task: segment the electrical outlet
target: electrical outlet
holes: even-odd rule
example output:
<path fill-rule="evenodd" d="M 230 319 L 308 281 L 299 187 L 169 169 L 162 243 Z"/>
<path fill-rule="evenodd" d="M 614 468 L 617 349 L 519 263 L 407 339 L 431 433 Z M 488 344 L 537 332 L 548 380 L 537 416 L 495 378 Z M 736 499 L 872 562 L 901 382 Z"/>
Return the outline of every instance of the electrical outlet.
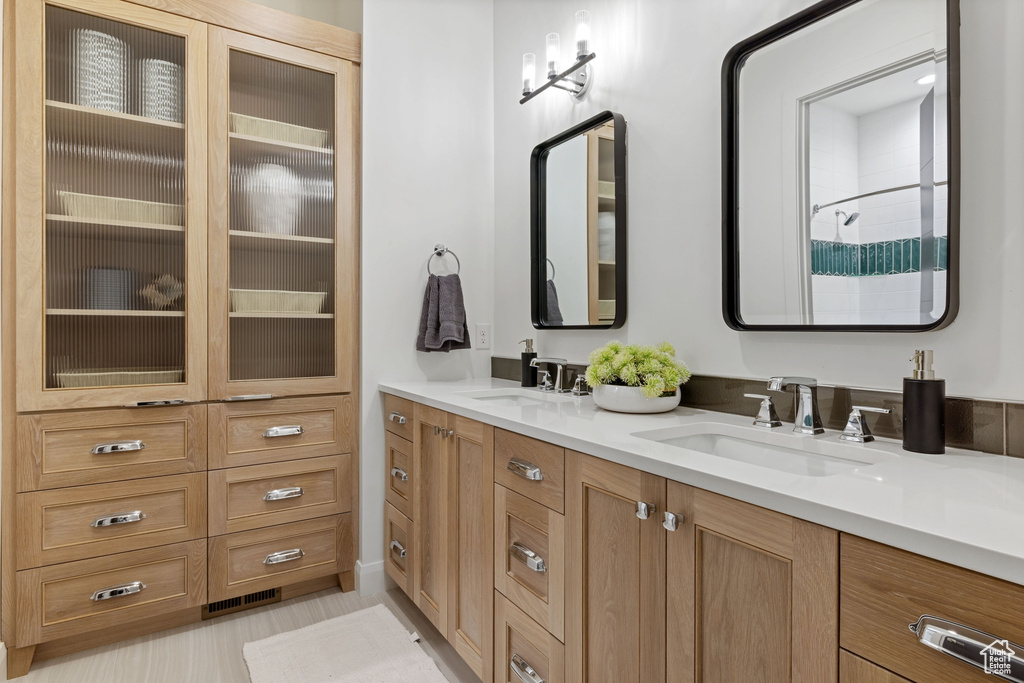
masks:
<path fill-rule="evenodd" d="M 489 349 L 491 345 L 491 324 L 486 324 L 476 323 L 475 328 L 476 343 L 475 345 L 477 349 Z"/>

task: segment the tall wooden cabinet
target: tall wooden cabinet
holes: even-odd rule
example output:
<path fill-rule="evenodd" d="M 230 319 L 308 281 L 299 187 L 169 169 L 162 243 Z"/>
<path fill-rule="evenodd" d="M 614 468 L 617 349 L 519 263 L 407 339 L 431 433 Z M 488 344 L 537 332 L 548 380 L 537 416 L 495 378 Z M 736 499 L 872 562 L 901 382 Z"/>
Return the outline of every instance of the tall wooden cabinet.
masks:
<path fill-rule="evenodd" d="M 9 675 L 23 674 L 32 661 L 221 613 L 240 601 L 278 599 L 338 583 L 351 588 L 357 488 L 356 416 L 357 263 L 358 35 L 237 0 L 10 0 L 4 4 L 2 311 L 2 639 L 9 649 Z"/>

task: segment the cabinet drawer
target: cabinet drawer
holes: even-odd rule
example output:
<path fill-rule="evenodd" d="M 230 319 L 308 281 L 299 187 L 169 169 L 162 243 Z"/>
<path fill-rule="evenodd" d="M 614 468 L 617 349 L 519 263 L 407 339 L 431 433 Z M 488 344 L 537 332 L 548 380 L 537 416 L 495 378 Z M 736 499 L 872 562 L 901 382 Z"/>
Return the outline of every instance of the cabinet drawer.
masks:
<path fill-rule="evenodd" d="M 565 676 L 563 644 L 497 591 L 495 595 L 494 680 L 504 683 L 521 683 L 525 680 L 530 680 L 529 675 L 525 679 L 514 673 L 514 667 L 524 671 L 528 667 L 532 669 L 535 676 L 547 683 L 563 683 Z"/>
<path fill-rule="evenodd" d="M 18 450 L 17 481 L 19 492 L 202 471 L 206 469 L 207 415 L 206 405 L 138 409 L 123 409 L 23 415 L 17 417 Z"/>
<path fill-rule="evenodd" d="M 386 465 L 387 477 L 386 500 L 407 517 L 412 517 L 412 502 L 413 480 L 412 453 L 413 447 L 412 443 L 389 432 L 386 436 Z"/>
<path fill-rule="evenodd" d="M 933 683 L 941 681 L 991 683 L 993 676 L 921 643 L 908 627 L 925 614 L 948 620 L 1017 644 L 1024 644 L 1024 587 L 844 533 L 841 537 L 841 561 L 840 643 L 843 648 L 913 681 Z"/>
<path fill-rule="evenodd" d="M 385 429 L 390 432 L 408 441 L 412 441 L 414 436 L 414 403 L 409 400 L 388 394 L 384 394 L 384 402 L 383 400 Z"/>
<path fill-rule="evenodd" d="M 209 408 L 209 467 L 215 469 L 282 461 L 351 452 L 352 402 L 350 396 L 319 396 L 308 398 L 297 398 L 247 402 L 211 404 Z"/>
<path fill-rule="evenodd" d="M 110 630 L 130 621 L 155 618 L 160 615 L 202 605 L 206 602 L 206 540 L 188 542 L 17 572 L 18 627 L 16 647 L 105 629 Z M 98 592 L 118 587 L 128 590 L 105 598 Z"/>
<path fill-rule="evenodd" d="M 215 601 L 300 582 L 351 569 L 353 555 L 351 527 L 351 513 L 337 515 L 209 538 L 209 600 Z"/>
<path fill-rule="evenodd" d="M 560 513 L 564 513 L 564 467 L 565 453 L 563 448 L 547 443 L 500 429 L 495 429 L 494 444 L 494 474 L 495 482 L 536 501 Z"/>
<path fill-rule="evenodd" d="M 209 534 L 213 536 L 350 511 L 352 486 L 350 470 L 351 456 L 347 454 L 287 462 L 217 470 L 209 472 Z"/>
<path fill-rule="evenodd" d="M 495 588 L 519 608 L 560 640 L 564 638 L 564 516 L 536 502 L 496 484 L 494 488 L 495 521 L 494 544 Z"/>
<path fill-rule="evenodd" d="M 896 675 L 872 663 L 858 657 L 844 650 L 840 650 L 839 657 L 840 668 L 839 673 L 839 683 L 908 683 L 906 679 Z"/>
<path fill-rule="evenodd" d="M 196 473 L 116 483 L 17 494 L 18 570 L 201 538 L 206 535 L 206 474 Z"/>
<path fill-rule="evenodd" d="M 412 567 L 415 560 L 413 542 L 414 544 L 413 524 L 408 518 L 390 504 L 386 504 L 385 531 L 385 569 L 388 574 L 411 599 L 414 595 L 413 588 L 413 576 Z"/>

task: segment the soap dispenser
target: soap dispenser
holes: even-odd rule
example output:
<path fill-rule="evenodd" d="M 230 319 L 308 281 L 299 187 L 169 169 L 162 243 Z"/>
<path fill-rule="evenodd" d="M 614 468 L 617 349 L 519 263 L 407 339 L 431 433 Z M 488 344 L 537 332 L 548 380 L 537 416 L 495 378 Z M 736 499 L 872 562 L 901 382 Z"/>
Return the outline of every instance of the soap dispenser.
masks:
<path fill-rule="evenodd" d="M 536 367 L 531 365 L 531 361 L 539 355 L 535 352 L 532 339 L 525 339 L 518 342 L 526 345 L 524 352 L 521 355 L 522 368 L 521 369 L 521 387 L 537 387 L 538 378 L 538 371 Z"/>
<path fill-rule="evenodd" d="M 926 454 L 941 454 L 945 452 L 945 382 L 941 379 L 936 379 L 932 366 L 934 353 L 930 350 L 917 350 L 911 359 L 915 364 L 912 377 L 903 378 L 903 448 L 908 451 Z"/>

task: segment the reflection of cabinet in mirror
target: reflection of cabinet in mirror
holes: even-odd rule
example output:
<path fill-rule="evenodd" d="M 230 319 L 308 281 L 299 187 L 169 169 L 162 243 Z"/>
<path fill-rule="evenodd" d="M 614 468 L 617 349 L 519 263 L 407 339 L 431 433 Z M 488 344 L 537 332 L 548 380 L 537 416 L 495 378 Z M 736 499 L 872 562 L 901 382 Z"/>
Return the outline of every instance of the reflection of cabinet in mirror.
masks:
<path fill-rule="evenodd" d="M 591 325 L 610 324 L 615 318 L 615 195 L 614 124 L 610 122 L 587 133 L 588 169 L 587 177 L 588 227 L 588 317 Z"/>

